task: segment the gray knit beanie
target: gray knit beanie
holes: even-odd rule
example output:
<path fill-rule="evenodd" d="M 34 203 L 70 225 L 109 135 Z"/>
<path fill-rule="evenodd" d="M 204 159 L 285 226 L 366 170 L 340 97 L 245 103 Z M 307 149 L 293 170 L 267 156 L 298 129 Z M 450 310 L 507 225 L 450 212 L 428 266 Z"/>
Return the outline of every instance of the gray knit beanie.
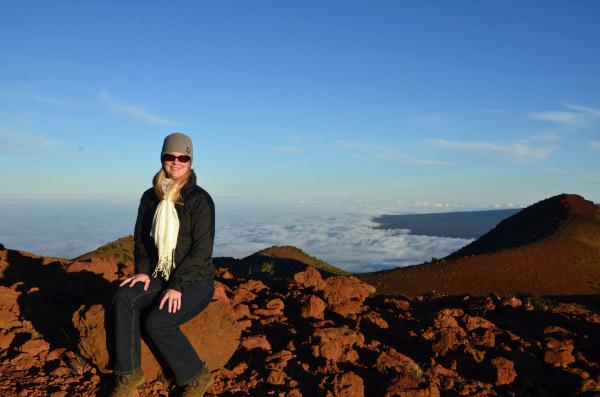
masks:
<path fill-rule="evenodd" d="M 175 132 L 167 136 L 164 141 L 161 153 L 161 162 L 162 160 L 162 155 L 166 153 L 178 152 L 183 153 L 189 155 L 192 162 L 193 158 L 193 147 L 191 138 L 184 134 L 179 132 Z"/>

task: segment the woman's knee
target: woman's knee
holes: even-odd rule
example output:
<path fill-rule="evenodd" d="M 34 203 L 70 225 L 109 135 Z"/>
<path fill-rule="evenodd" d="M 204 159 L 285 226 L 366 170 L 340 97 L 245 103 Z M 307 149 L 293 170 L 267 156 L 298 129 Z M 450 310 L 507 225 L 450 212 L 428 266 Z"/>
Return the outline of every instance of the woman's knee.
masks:
<path fill-rule="evenodd" d="M 125 305 L 129 307 L 135 302 L 136 298 L 139 294 L 139 293 L 135 287 L 119 287 L 115 292 L 112 299 L 112 306 Z"/>

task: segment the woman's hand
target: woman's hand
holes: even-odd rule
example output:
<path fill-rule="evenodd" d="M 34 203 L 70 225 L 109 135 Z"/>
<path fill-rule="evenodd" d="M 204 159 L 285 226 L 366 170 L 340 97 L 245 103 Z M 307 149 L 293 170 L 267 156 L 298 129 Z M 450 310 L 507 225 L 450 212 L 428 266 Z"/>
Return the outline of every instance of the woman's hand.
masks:
<path fill-rule="evenodd" d="M 147 291 L 149 287 L 150 283 L 150 278 L 148 274 L 139 273 L 141 274 L 136 274 L 133 276 L 126 278 L 120 285 L 120 287 L 129 284 L 129 287 L 133 287 L 137 282 L 142 282 L 144 285 L 144 291 Z"/>
<path fill-rule="evenodd" d="M 167 289 L 164 293 L 162 298 L 160 302 L 159 308 L 161 311 L 166 301 L 168 303 L 168 313 L 174 313 L 181 308 L 181 296 L 182 296 L 181 292 L 171 289 Z"/>

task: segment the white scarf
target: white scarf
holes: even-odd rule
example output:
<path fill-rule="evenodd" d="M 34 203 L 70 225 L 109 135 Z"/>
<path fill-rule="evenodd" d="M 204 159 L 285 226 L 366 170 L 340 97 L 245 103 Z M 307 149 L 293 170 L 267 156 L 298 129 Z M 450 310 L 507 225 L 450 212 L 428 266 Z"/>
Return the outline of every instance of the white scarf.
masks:
<path fill-rule="evenodd" d="M 176 266 L 174 258 L 179 229 L 179 219 L 173 202 L 169 198 L 169 187 L 172 181 L 169 179 L 164 179 L 162 186 L 164 197 L 160 202 L 154 214 L 150 236 L 154 238 L 155 244 L 158 250 L 158 263 L 152 276 L 158 277 L 160 272 L 167 281 L 172 271 Z"/>

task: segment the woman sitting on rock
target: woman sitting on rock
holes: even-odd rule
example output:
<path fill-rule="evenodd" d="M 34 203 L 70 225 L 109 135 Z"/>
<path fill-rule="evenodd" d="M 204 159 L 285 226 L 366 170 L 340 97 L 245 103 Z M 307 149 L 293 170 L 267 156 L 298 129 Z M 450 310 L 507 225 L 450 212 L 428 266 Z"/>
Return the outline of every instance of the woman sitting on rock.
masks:
<path fill-rule="evenodd" d="M 212 383 L 211 374 L 179 327 L 202 311 L 210 302 L 214 292 L 214 268 L 212 262 L 215 218 L 213 201 L 208 193 L 197 185 L 195 173 L 191 168 L 193 156 L 192 140 L 182 133 L 172 133 L 165 138 L 161 154 L 162 167 L 153 180 L 153 187 L 143 193 L 139 207 L 134 235 L 135 274 L 123 280 L 113 298 L 112 307 L 116 352 L 114 372 L 118 377 L 112 397 L 130 397 L 135 389 L 146 382 L 141 367 L 141 322 L 158 351 L 173 373 L 177 384 L 185 387 L 182 396 L 202 396 Z M 140 320 L 140 310 L 150 306 L 149 313 Z"/>

